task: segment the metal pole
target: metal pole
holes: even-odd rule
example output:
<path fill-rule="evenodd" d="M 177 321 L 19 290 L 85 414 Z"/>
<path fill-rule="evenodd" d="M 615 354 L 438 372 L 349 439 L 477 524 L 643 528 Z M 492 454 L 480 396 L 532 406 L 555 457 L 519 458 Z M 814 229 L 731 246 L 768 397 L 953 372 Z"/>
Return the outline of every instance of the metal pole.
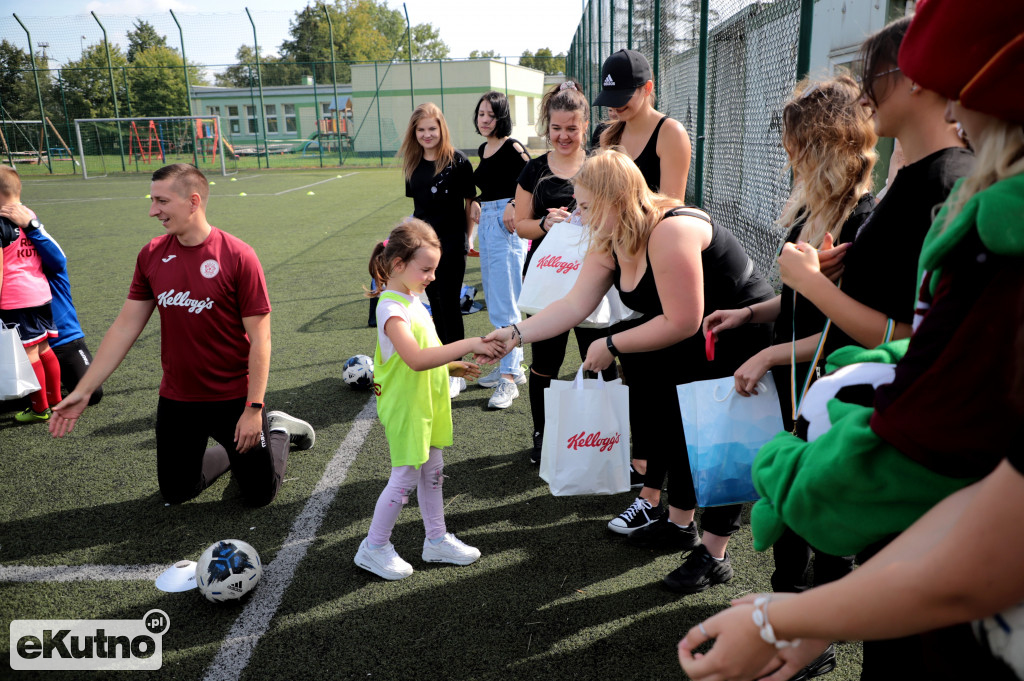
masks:
<path fill-rule="evenodd" d="M 703 187 L 704 173 L 706 102 L 707 74 L 707 51 L 709 0 L 700 0 L 700 13 L 698 55 L 698 78 L 695 161 L 694 168 L 694 202 L 699 207 L 703 207 Z"/>
<path fill-rule="evenodd" d="M 126 96 L 126 100 L 128 111 L 128 118 L 133 117 L 132 109 L 131 105 L 130 96 L 129 84 L 127 79 L 126 72 L 127 66 L 122 66 L 122 75 L 125 88 Z"/>
<path fill-rule="evenodd" d="M 634 5 L 634 0 L 628 0 L 627 15 L 627 49 L 633 49 L 633 27 Z"/>
<path fill-rule="evenodd" d="M 812 35 L 814 11 L 814 0 L 801 0 L 798 51 L 797 57 L 796 74 L 797 81 L 801 80 L 808 74 L 810 66 L 811 41 Z"/>
<path fill-rule="evenodd" d="M 251 16 L 249 9 L 245 8 L 248 17 L 253 28 L 255 54 L 260 100 L 260 109 L 258 118 L 257 137 L 257 154 L 259 153 L 258 146 L 258 130 L 263 129 L 264 147 L 267 160 L 267 167 L 270 168 L 269 159 L 269 147 L 266 129 L 265 118 L 265 108 L 264 95 L 262 85 L 262 75 L 260 65 L 260 61 L 258 43 L 255 24 Z"/>
<path fill-rule="evenodd" d="M 591 87 L 591 79 L 593 75 L 592 52 L 593 40 L 592 19 L 590 9 L 590 5 L 588 5 L 587 30 L 587 59 L 586 66 L 587 70 L 585 83 L 583 84 L 586 91 L 592 91 L 595 89 Z M 590 119 L 589 123 L 590 129 L 593 129 L 594 117 L 594 108 L 590 107 Z"/>
<path fill-rule="evenodd" d="M 108 64 L 108 72 L 112 98 L 114 107 L 115 118 L 120 118 L 119 108 L 116 95 L 116 90 L 114 81 L 112 63 L 110 55 L 109 44 L 107 33 L 105 28 L 94 11 L 90 12 L 102 30 L 105 51 Z M 123 142 L 123 137 L 120 120 L 117 124 L 118 132 L 118 146 L 123 173 L 127 170 L 124 157 Z"/>
<path fill-rule="evenodd" d="M 53 170 L 49 152 L 49 144 L 48 135 L 45 124 L 46 117 L 34 56 L 33 45 L 30 33 L 28 29 L 16 14 L 12 14 L 25 31 L 28 39 L 30 62 L 32 66 L 33 74 L 40 113 L 40 119 L 42 128 L 44 145 L 46 149 L 47 166 L 51 175 Z"/>
<path fill-rule="evenodd" d="M 324 141 L 320 123 L 320 112 L 316 110 L 319 106 L 315 69 L 315 63 L 311 64 L 313 73 L 314 105 L 316 116 L 315 118 L 316 122 L 317 137 L 318 145 L 318 152 L 321 169 L 323 166 L 323 151 Z M 340 134 L 339 136 L 339 146 L 340 144 Z M 306 155 L 304 151 L 302 155 Z"/>
<path fill-rule="evenodd" d="M 169 11 L 178 28 L 181 47 L 181 51 L 186 88 L 186 107 L 187 115 L 193 115 L 192 107 L 190 79 L 185 49 L 185 45 L 181 25 L 172 9 Z"/>
<path fill-rule="evenodd" d="M 610 14 L 609 37 L 609 56 L 615 51 L 614 45 L 615 25 L 615 0 L 610 0 Z"/>
<path fill-rule="evenodd" d="M 442 115 L 444 112 L 444 97 L 443 74 L 443 60 L 438 58 L 439 68 L 440 90 L 440 95 L 441 107 Z"/>
<path fill-rule="evenodd" d="M 408 13 L 405 3 L 403 3 L 403 9 L 405 13 L 407 24 L 407 33 L 408 53 L 409 65 L 410 85 L 411 107 L 415 111 L 414 79 L 413 81 L 413 66 L 412 62 L 413 56 L 412 52 L 411 29 L 411 25 L 409 20 Z M 378 101 L 378 108 L 379 106 L 379 99 Z"/>
<path fill-rule="evenodd" d="M 259 139 L 258 112 L 254 96 L 253 87 L 253 82 L 252 65 L 247 65 L 249 76 L 250 100 L 254 114 L 254 118 L 256 122 L 257 128 L 255 132 L 256 142 L 255 146 L 258 170 L 262 168 L 262 162 L 259 151 Z M 248 116 L 246 116 L 246 121 L 247 133 L 248 135 Z"/>
<path fill-rule="evenodd" d="M 383 167 L 382 129 L 380 110 L 380 83 L 378 75 L 378 65 L 375 60 L 374 64 L 376 91 L 375 99 L 376 101 L 378 128 L 378 134 L 379 152 L 380 166 Z"/>
<path fill-rule="evenodd" d="M 598 4 L 598 19 L 597 42 L 597 58 L 596 62 L 603 65 L 602 52 L 602 26 L 603 4 L 602 0 L 597 0 Z M 613 5 L 615 0 L 610 0 Z"/>
<path fill-rule="evenodd" d="M 343 165 L 344 161 L 341 139 L 341 119 L 339 113 L 339 105 L 337 83 L 335 49 L 333 30 L 333 23 L 329 12 L 324 4 L 320 3 L 328 23 L 331 53 L 332 80 L 334 96 L 335 114 L 335 125 L 338 136 L 339 158 L 339 165 Z M 314 70 L 314 85 L 316 77 Z"/>
<path fill-rule="evenodd" d="M 65 90 L 61 72 L 59 69 L 57 73 L 58 85 L 61 93 L 62 105 L 65 118 L 65 122 L 68 139 L 72 139 L 70 124 L 70 119 L 67 108 L 66 101 Z"/>
<path fill-rule="evenodd" d="M 661 19 L 661 14 L 660 10 L 661 6 L 660 0 L 654 0 L 654 32 L 653 69 L 655 91 L 657 94 L 660 77 L 660 41 Z"/>

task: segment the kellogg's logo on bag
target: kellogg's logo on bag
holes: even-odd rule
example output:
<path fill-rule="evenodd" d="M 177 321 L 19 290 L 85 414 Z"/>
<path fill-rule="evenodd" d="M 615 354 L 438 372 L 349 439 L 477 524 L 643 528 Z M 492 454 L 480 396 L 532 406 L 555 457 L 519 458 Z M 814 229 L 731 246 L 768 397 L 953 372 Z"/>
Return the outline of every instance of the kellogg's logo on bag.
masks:
<path fill-rule="evenodd" d="M 564 274 L 578 270 L 582 264 L 578 261 L 568 261 L 562 260 L 561 256 L 554 254 L 541 257 L 536 264 L 536 269 L 551 268 L 555 268 L 557 273 Z"/>
<path fill-rule="evenodd" d="M 610 451 L 614 445 L 618 444 L 620 440 L 620 435 L 617 431 L 613 436 L 605 437 L 601 437 L 601 432 L 587 434 L 585 431 L 572 436 L 567 441 L 567 449 L 577 450 L 582 447 L 597 447 L 599 452 Z"/>

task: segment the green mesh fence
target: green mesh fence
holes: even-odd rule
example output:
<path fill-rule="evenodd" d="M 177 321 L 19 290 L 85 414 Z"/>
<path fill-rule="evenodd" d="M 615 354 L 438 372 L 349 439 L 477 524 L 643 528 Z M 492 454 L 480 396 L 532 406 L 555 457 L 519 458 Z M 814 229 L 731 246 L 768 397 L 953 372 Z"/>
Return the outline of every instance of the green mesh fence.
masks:
<path fill-rule="evenodd" d="M 800 0 L 757 2 L 749 0 L 711 0 L 706 4 L 707 40 L 701 43 L 701 0 L 589 0 L 570 47 L 568 74 L 583 83 L 591 99 L 600 88 L 600 66 L 608 54 L 628 47 L 644 53 L 653 66 L 658 109 L 680 121 L 690 134 L 693 152 L 687 188 L 687 201 L 704 206 L 718 223 L 734 231 L 763 274 L 773 276 L 776 250 L 782 236 L 772 225 L 789 193 L 789 177 L 784 171 L 786 156 L 781 144 L 780 114 L 782 106 L 796 84 L 800 49 Z M 703 101 L 700 95 L 702 49 L 706 49 Z M 607 117 L 607 111 L 599 108 L 593 114 L 594 124 Z M 700 136 L 701 104 L 704 126 Z"/>

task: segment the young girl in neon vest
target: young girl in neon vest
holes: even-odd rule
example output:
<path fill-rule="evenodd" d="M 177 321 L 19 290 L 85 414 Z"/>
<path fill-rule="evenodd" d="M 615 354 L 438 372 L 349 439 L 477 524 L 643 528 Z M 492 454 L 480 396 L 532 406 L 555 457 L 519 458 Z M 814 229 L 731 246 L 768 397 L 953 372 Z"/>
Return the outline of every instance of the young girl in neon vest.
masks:
<path fill-rule="evenodd" d="M 368 536 L 362 542 L 355 557 L 355 564 L 385 579 L 396 580 L 412 575 L 413 567 L 399 556 L 390 541 L 391 532 L 410 494 L 419 487 L 418 498 L 426 533 L 422 556 L 424 561 L 468 565 L 480 558 L 480 551 L 463 543 L 446 529 L 442 494 L 443 464 L 441 448 L 452 444 L 453 434 L 449 386 L 449 376 L 476 378 L 481 372 L 476 364 L 459 359 L 470 352 L 478 359 L 490 359 L 503 353 L 503 346 L 474 337 L 442 345 L 429 315 L 418 297 L 434 279 L 442 246 L 433 229 L 422 220 L 410 219 L 393 229 L 387 241 L 376 244 L 368 268 L 381 296 L 376 310 L 378 339 L 374 360 L 378 413 L 388 439 L 392 468 L 391 476 L 376 505 Z"/>

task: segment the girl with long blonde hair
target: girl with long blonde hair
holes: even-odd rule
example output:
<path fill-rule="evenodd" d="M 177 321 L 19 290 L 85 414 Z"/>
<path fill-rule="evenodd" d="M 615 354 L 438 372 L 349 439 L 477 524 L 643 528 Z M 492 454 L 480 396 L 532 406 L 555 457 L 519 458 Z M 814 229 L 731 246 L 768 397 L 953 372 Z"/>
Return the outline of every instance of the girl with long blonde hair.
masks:
<path fill-rule="evenodd" d="M 460 301 L 472 223 L 470 217 L 475 188 L 472 175 L 473 169 L 465 155 L 453 147 L 444 115 L 436 105 L 428 102 L 417 107 L 411 116 L 400 151 L 406 184 L 406 196 L 413 198 L 414 204 L 413 216 L 430 224 L 441 242 L 441 258 L 434 281 L 425 289 L 438 335 L 444 344 L 465 338 Z M 466 387 L 462 377 L 451 377 L 451 392 L 453 397 Z"/>

